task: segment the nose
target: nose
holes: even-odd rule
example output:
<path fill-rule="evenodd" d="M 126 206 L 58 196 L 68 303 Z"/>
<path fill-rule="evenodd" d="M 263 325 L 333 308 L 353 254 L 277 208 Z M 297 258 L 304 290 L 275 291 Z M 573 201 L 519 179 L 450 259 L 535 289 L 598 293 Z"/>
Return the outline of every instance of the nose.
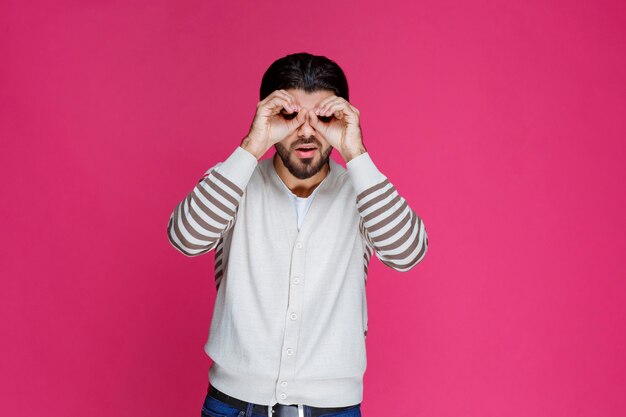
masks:
<path fill-rule="evenodd" d="M 315 131 L 309 122 L 309 117 L 308 110 L 305 116 L 305 120 L 302 125 L 298 128 L 298 135 L 302 137 L 307 137 L 314 136 L 315 132 Z"/>

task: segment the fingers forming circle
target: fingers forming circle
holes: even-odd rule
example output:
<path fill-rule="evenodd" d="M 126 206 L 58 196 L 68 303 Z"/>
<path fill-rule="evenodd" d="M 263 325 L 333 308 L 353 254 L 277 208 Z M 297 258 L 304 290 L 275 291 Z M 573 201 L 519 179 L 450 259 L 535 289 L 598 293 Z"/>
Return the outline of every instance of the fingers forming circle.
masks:
<path fill-rule="evenodd" d="M 321 111 L 330 101 L 334 100 L 337 96 L 333 95 L 330 96 L 325 98 L 316 105 L 315 108 L 319 111 L 315 112 L 320 115 L 322 114 Z"/>
<path fill-rule="evenodd" d="M 298 106 L 296 105 L 294 97 L 284 90 L 280 89 L 281 90 L 275 90 L 257 104 L 257 107 L 268 106 L 273 110 L 276 105 L 275 99 L 278 98 L 283 99 L 285 104 L 290 108 L 285 110 L 291 111 L 297 110 Z M 270 101 L 272 103 L 270 106 Z"/>
<path fill-rule="evenodd" d="M 289 104 L 288 100 L 280 96 L 275 96 L 266 103 L 266 106 L 272 115 L 278 114 L 284 107 L 288 111 L 292 111 L 288 108 Z"/>
<path fill-rule="evenodd" d="M 348 102 L 342 99 L 328 104 L 326 108 L 326 113 L 329 113 L 333 115 L 338 119 L 342 119 L 345 117 L 349 119 L 357 118 L 358 116 L 357 114 L 349 104 Z"/>
<path fill-rule="evenodd" d="M 338 102 L 342 99 L 341 98 L 336 96 L 332 96 L 325 99 L 318 105 L 319 111 L 319 115 L 324 116 L 326 116 L 328 112 L 329 106 L 333 105 L 334 103 Z"/>

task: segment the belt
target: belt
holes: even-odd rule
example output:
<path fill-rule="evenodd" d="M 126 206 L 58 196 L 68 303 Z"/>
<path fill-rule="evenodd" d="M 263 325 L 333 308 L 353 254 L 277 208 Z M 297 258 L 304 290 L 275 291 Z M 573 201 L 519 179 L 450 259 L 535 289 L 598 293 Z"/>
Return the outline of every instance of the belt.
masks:
<path fill-rule="evenodd" d="M 209 386 L 208 394 L 212 397 L 229 405 L 245 411 L 249 403 L 230 396 L 220 391 L 213 386 Z M 272 415 L 275 417 L 298 417 L 298 405 L 294 404 L 290 405 L 280 404 L 275 404 L 272 408 Z M 317 407 L 304 405 L 304 409 L 310 409 L 310 417 L 316 417 L 324 414 L 337 413 L 348 409 L 354 407 L 354 405 L 341 407 Z M 254 404 L 252 412 L 256 414 L 268 415 L 268 405 Z"/>

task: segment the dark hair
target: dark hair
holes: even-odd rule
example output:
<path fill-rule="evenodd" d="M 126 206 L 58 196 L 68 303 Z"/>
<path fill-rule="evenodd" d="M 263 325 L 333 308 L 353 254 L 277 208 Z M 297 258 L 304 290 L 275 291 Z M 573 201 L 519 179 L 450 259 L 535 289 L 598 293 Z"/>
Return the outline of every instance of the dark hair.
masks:
<path fill-rule="evenodd" d="M 323 90 L 333 91 L 336 95 L 349 101 L 349 94 L 347 81 L 344 72 L 335 62 L 323 56 L 318 56 L 302 52 L 288 55 L 273 62 L 263 76 L 260 89 L 260 100 L 262 100 L 275 90 L 292 88 L 301 89 L 308 93 Z"/>

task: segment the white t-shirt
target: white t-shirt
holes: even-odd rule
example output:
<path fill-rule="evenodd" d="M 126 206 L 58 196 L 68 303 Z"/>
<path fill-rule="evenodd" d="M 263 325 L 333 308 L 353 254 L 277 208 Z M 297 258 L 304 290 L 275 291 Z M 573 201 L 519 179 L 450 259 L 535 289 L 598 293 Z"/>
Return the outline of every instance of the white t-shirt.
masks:
<path fill-rule="evenodd" d="M 291 198 L 292 203 L 296 212 L 297 219 L 298 225 L 298 230 L 300 230 L 306 214 L 317 191 L 320 187 L 318 185 L 313 192 L 309 197 L 302 197 L 296 196 L 281 180 L 281 182 Z"/>

